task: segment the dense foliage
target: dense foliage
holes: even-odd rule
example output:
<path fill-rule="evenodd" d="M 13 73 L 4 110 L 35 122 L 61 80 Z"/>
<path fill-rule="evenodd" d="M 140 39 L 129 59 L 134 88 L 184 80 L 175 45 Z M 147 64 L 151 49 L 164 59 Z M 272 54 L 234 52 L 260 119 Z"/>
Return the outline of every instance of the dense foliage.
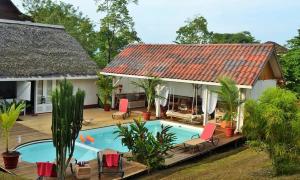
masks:
<path fill-rule="evenodd" d="M 187 20 L 185 25 L 181 27 L 176 31 L 177 35 L 175 42 L 179 44 L 199 44 L 216 43 L 214 44 L 223 43 L 257 43 L 258 41 L 252 36 L 250 32 L 246 31 L 235 33 L 215 33 L 211 31 L 209 31 L 207 26 L 208 24 L 206 19 L 202 16 L 197 16 L 199 17 L 196 17 L 192 20 Z"/>
<path fill-rule="evenodd" d="M 56 3 L 50 0 L 23 0 L 23 6 L 27 13 L 32 18 L 34 22 L 49 24 L 61 25 L 65 27 L 66 32 L 67 32 L 77 40 L 88 53 L 93 59 L 96 51 L 98 47 L 97 38 L 97 34 L 94 30 L 94 26 L 90 19 L 84 16 L 80 11 L 70 4 L 62 2 Z"/>
<path fill-rule="evenodd" d="M 291 173 L 299 169 L 300 153 L 300 113 L 295 94 L 287 90 L 276 88 L 270 88 L 272 89 L 267 89 L 259 99 L 259 101 L 250 100 L 246 101 L 245 108 L 243 132 L 246 137 L 248 138 L 250 146 L 260 150 L 265 150 L 271 158 L 274 169 L 277 174 L 282 174 Z"/>
<path fill-rule="evenodd" d="M 292 39 L 288 41 L 288 42 L 287 46 L 288 50 L 286 53 L 281 55 L 280 62 L 282 66 L 283 71 L 286 84 L 286 88 L 293 91 L 297 93 L 298 97 L 300 97 L 300 30 L 298 30 L 298 35 Z"/>
<path fill-rule="evenodd" d="M 219 79 L 219 81 L 221 85 L 220 89 L 219 89 L 214 92 L 218 93 L 223 109 L 224 107 L 225 113 L 225 114 L 223 118 L 224 120 L 231 121 L 231 126 L 233 125 L 232 123 L 237 114 L 237 109 L 241 102 L 240 103 L 239 94 L 239 90 L 237 86 L 236 85 L 235 81 L 227 77 L 223 77 Z"/>
<path fill-rule="evenodd" d="M 120 124 L 118 124 L 118 130 L 114 132 L 118 134 L 122 141 L 122 144 L 128 147 L 129 151 L 132 152 L 133 159 L 146 165 L 149 167 L 149 170 L 158 168 L 162 166 L 164 162 L 166 157 L 170 157 L 169 151 L 171 150 L 174 144 L 173 143 L 176 138 L 175 134 L 170 132 L 169 133 L 171 126 L 165 126 L 161 125 L 161 131 L 157 133 L 156 138 L 145 126 L 146 122 L 142 122 L 140 117 L 139 120 L 134 120 L 134 122 L 128 126 L 123 126 Z"/>
<path fill-rule="evenodd" d="M 137 35 L 137 33 L 134 28 L 134 23 L 132 18 L 129 13 L 127 6 L 131 3 L 137 3 L 137 0 L 96 0 L 98 7 L 98 12 L 104 13 L 106 15 L 100 20 L 99 43 L 100 41 L 99 51 L 97 54 L 101 63 L 99 63 L 105 65 L 108 63 L 127 45 L 131 43 L 138 42 L 141 40 Z"/>
<path fill-rule="evenodd" d="M 72 158 L 75 148 L 75 143 L 80 131 L 82 127 L 83 117 L 83 112 L 85 92 L 78 89 L 76 93 L 73 96 L 73 87 L 72 83 L 66 80 L 63 80 L 55 90 L 52 95 L 52 103 L 53 107 L 52 116 L 52 127 L 51 125 L 53 144 L 56 150 L 57 169 L 57 173 L 58 179 L 65 179 L 66 174 L 66 170 Z"/>
<path fill-rule="evenodd" d="M 132 84 L 143 89 L 145 93 L 147 100 L 147 112 L 150 112 L 151 107 L 153 104 L 155 100 L 155 98 L 163 98 L 161 97 L 156 95 L 156 91 L 155 90 L 156 86 L 157 86 L 163 83 L 161 79 L 154 77 L 150 77 L 148 78 L 143 80 L 137 81 L 132 81 Z"/>

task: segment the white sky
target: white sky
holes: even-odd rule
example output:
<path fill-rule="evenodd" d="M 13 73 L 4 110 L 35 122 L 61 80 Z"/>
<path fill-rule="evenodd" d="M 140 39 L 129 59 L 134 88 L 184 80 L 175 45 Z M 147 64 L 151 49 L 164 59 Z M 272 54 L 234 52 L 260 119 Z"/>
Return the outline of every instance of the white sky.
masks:
<path fill-rule="evenodd" d="M 184 25 L 184 21 L 188 18 L 192 18 L 199 14 L 207 18 L 209 30 L 220 33 L 229 32 L 238 32 L 246 30 L 251 32 L 258 40 L 265 41 L 274 41 L 284 45 L 287 40 L 293 37 L 297 34 L 297 29 L 300 29 L 300 0 L 139 0 L 138 5 L 131 5 L 129 9 L 132 16 L 135 22 L 135 28 L 142 40 L 146 43 L 172 43 L 175 39 L 176 35 L 176 31 L 180 26 Z M 96 13 L 95 0 L 64 0 L 65 2 L 70 3 L 77 7 L 86 15 L 96 23 L 98 23 L 101 16 Z M 22 10 L 21 0 L 11 0 Z"/>

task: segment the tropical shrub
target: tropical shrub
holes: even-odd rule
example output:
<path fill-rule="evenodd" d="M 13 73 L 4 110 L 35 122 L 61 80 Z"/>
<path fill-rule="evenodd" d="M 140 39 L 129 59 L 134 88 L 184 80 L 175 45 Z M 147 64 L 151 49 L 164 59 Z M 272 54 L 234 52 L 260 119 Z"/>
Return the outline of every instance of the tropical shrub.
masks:
<path fill-rule="evenodd" d="M 57 173 L 58 179 L 65 179 L 66 171 L 67 167 L 71 160 L 74 152 L 75 146 L 75 142 L 77 138 L 82 127 L 83 117 L 83 112 L 85 92 L 79 89 L 74 96 L 73 93 L 73 85 L 68 80 L 63 80 L 55 90 L 52 95 L 52 103 L 53 107 L 52 118 L 52 126 L 51 128 L 52 132 L 53 144 L 56 149 Z"/>
<path fill-rule="evenodd" d="M 233 125 L 233 121 L 237 114 L 237 110 L 240 103 L 241 103 L 239 99 L 239 91 L 236 85 L 235 81 L 227 77 L 223 77 L 219 79 L 219 81 L 221 85 L 220 89 L 215 91 L 219 96 L 219 100 L 220 98 L 223 107 L 225 111 L 225 114 L 223 118 L 224 120 L 232 122 L 231 123 L 231 128 Z"/>
<path fill-rule="evenodd" d="M 113 90 L 117 88 L 117 87 L 113 85 L 113 77 L 111 76 L 105 76 L 101 74 L 98 74 L 97 87 L 98 85 L 98 92 L 100 100 L 104 105 L 108 105 L 109 104 L 109 100 Z"/>
<path fill-rule="evenodd" d="M 250 100 L 246 101 L 245 105 L 243 133 L 247 137 L 250 147 L 268 152 L 272 162 L 276 174 L 284 174 L 291 173 L 299 169 L 300 141 L 300 119 L 299 108 L 297 105 L 297 99 L 295 94 L 287 90 L 276 88 L 272 88 L 265 91 L 258 101 Z"/>
<path fill-rule="evenodd" d="M 149 77 L 149 78 L 139 81 L 132 81 L 132 84 L 143 89 L 145 92 L 145 93 L 147 100 L 148 105 L 147 108 L 147 112 L 150 112 L 151 107 L 153 104 L 155 100 L 155 98 L 161 98 L 161 97 L 156 95 L 155 87 L 161 84 L 162 84 L 162 80 L 158 78 L 154 77 Z"/>
<path fill-rule="evenodd" d="M 145 126 L 146 122 L 142 122 L 140 117 L 138 120 L 134 120 L 134 122 L 128 126 L 122 126 L 121 124 L 117 124 L 118 128 L 114 133 L 118 134 L 118 137 L 121 137 L 122 144 L 128 147 L 129 151 L 132 152 L 132 159 L 136 161 L 144 164 L 149 167 L 149 171 L 152 169 L 156 169 L 162 166 L 166 158 L 172 156 L 168 153 L 172 148 L 174 144 L 173 142 L 176 138 L 175 134 L 170 132 L 169 133 L 171 126 L 165 126 L 161 125 L 161 131 L 154 136 Z"/>
<path fill-rule="evenodd" d="M 19 114 L 24 110 L 25 106 L 26 105 L 22 102 L 17 104 L 13 103 L 9 104 L 10 103 L 5 103 L 5 105 L 2 105 L 0 109 L 0 119 L 1 127 L 5 140 L 6 153 L 9 153 L 8 145 L 9 141 L 9 134 L 11 129 L 14 125 L 16 121 L 19 117 Z"/>

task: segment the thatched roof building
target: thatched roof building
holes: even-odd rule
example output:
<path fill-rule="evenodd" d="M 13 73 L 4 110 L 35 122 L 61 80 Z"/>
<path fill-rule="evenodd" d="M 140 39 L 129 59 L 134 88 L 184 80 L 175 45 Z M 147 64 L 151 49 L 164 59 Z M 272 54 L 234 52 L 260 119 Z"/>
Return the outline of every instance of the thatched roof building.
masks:
<path fill-rule="evenodd" d="M 62 26 L 39 24 L 35 23 L 0 19 L 0 78 L 23 78 L 42 77 L 91 76 L 95 76 L 97 69 L 96 63 L 91 60 L 88 55 L 78 42 L 66 32 Z"/>
<path fill-rule="evenodd" d="M 29 17 L 25 15 L 21 12 L 20 11 L 11 1 L 12 0 L 0 0 L 0 19 L 4 19 L 17 20 L 21 21 L 30 20 L 30 17 Z"/>

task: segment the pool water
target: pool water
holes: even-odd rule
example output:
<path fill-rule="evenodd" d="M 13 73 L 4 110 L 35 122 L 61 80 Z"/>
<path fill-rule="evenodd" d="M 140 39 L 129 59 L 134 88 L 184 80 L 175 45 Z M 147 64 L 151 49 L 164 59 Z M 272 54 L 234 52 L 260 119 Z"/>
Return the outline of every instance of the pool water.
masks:
<path fill-rule="evenodd" d="M 82 143 L 79 138 L 77 140 L 73 157 L 80 161 L 86 161 L 94 159 L 97 157 L 97 151 L 109 148 L 121 152 L 128 152 L 127 147 L 121 144 L 121 138 L 117 138 L 117 134 L 112 133 L 117 130 L 117 126 L 108 126 L 110 127 L 99 128 L 85 131 L 81 131 L 80 134 L 85 137 L 88 135 L 95 139 L 93 143 Z M 55 160 L 55 149 L 53 145 L 52 141 L 44 141 L 42 142 L 38 142 L 26 144 L 21 146 L 16 149 L 21 153 L 21 160 L 24 161 L 34 163 L 36 162 L 53 161 Z M 174 144 L 178 144 L 182 143 L 187 140 L 191 139 L 192 136 L 196 134 L 201 134 L 203 129 L 177 123 L 170 122 L 161 120 L 155 121 L 150 121 L 146 123 L 146 126 L 154 135 L 161 130 L 161 125 L 169 125 L 173 127 L 169 131 L 175 133 L 176 137 Z"/>

